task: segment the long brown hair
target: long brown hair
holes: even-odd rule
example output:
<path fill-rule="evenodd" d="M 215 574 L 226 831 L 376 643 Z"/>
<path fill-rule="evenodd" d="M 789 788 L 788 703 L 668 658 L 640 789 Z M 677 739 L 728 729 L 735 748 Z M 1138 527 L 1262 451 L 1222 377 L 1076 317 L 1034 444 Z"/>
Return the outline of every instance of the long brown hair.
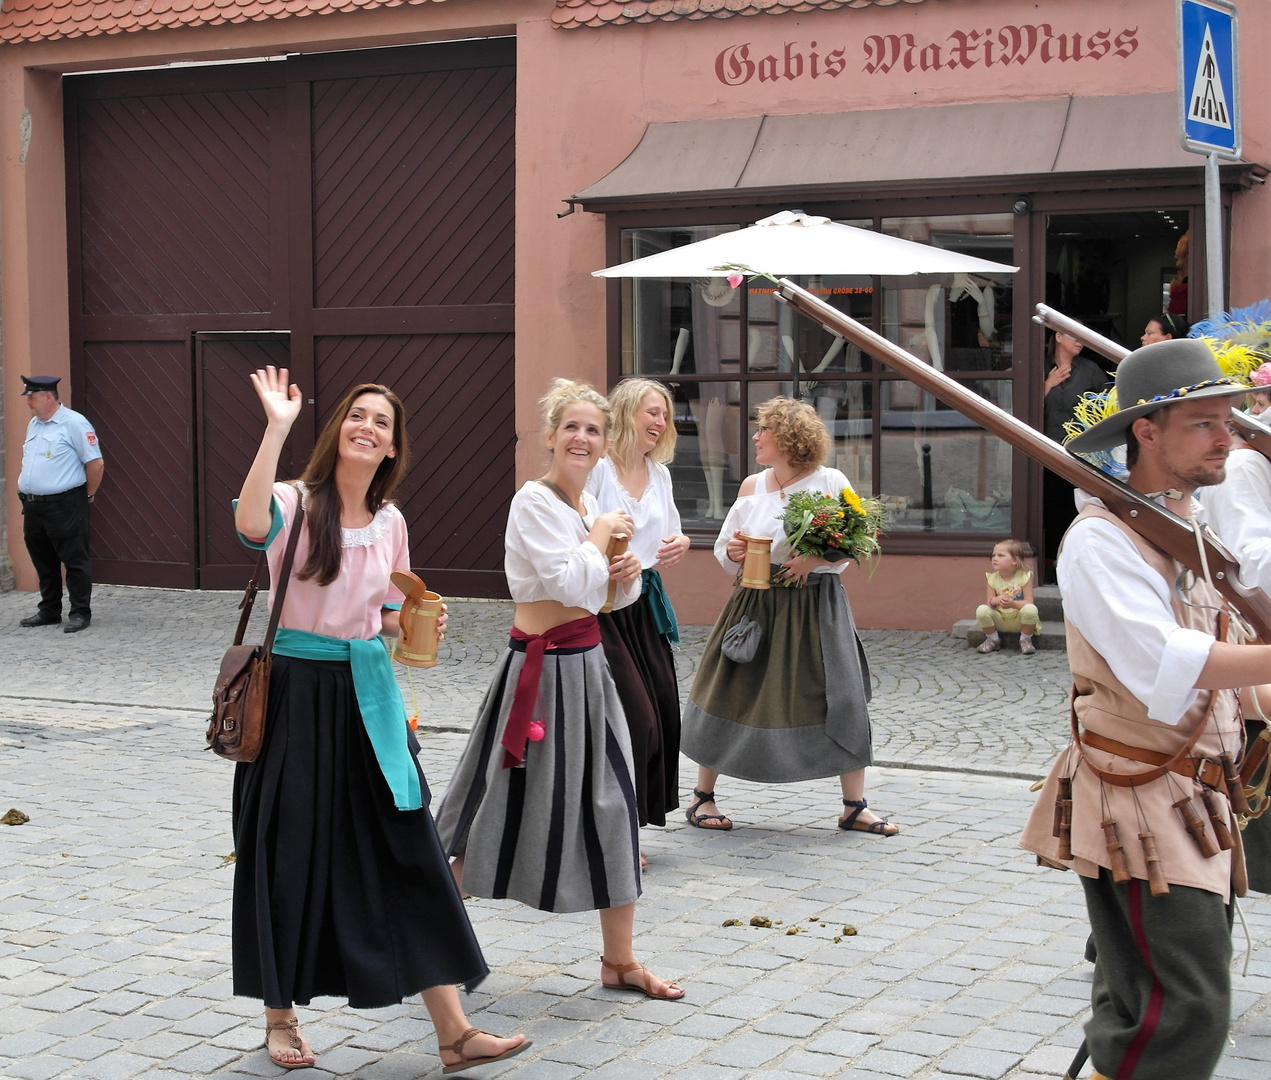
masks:
<path fill-rule="evenodd" d="M 306 563 L 296 577 L 300 580 L 315 579 L 320 586 L 329 585 L 339 574 L 342 550 L 341 535 L 341 503 L 335 487 L 335 474 L 338 457 L 340 428 L 358 397 L 369 394 L 382 395 L 391 406 L 394 418 L 393 439 L 396 454 L 382 460 L 366 492 L 366 508 L 373 516 L 389 501 L 409 463 L 409 447 L 403 403 L 389 387 L 378 384 L 364 383 L 353 388 L 337 406 L 322 429 L 300 480 L 306 487 L 309 547 Z"/>

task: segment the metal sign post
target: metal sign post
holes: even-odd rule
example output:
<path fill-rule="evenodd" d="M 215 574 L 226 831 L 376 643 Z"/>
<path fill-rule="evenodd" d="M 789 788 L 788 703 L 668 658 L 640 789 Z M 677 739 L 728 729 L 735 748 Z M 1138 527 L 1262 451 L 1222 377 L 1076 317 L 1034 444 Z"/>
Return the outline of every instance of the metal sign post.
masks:
<path fill-rule="evenodd" d="M 1218 158 L 1240 159 L 1240 109 L 1237 12 L 1233 0 L 1178 0 L 1178 29 L 1180 140 L 1185 151 L 1206 154 L 1205 195 L 1206 274 L 1208 286 L 1208 315 L 1215 318 L 1224 308 L 1221 199 Z"/>

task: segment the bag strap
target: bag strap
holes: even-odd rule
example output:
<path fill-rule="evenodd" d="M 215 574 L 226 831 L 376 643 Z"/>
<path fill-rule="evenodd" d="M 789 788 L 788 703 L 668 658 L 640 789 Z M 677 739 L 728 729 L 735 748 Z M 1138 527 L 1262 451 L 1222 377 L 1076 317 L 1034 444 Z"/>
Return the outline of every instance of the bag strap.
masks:
<path fill-rule="evenodd" d="M 266 550 L 261 549 L 250 579 L 247 585 L 243 598 L 240 602 L 239 609 L 241 613 L 233 641 L 234 646 L 241 645 L 251 615 L 261 579 L 266 565 Z"/>
<path fill-rule="evenodd" d="M 297 511 L 292 526 L 279 575 L 280 579 L 276 584 L 274 601 L 262 649 L 266 655 L 271 649 L 280 618 L 304 516 L 303 495 L 298 498 Z M 266 552 L 262 549 L 240 605 L 242 612 L 233 642 L 235 646 L 241 645 L 266 563 Z"/>
<path fill-rule="evenodd" d="M 578 510 L 577 506 L 571 502 L 567 495 L 562 490 L 559 486 L 545 478 L 538 478 L 537 482 L 543 485 L 556 495 L 559 499 L 582 516 L 582 512 Z"/>

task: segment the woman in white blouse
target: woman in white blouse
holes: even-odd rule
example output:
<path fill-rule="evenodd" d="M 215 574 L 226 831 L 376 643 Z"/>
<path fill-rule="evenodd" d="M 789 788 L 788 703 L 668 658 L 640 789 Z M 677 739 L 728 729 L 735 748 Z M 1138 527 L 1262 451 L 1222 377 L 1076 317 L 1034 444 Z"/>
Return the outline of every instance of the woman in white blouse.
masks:
<path fill-rule="evenodd" d="M 605 603 L 611 578 L 619 583 L 614 607 L 632 604 L 640 592 L 640 562 L 630 551 L 610 561 L 605 554 L 612 534 L 632 531 L 632 520 L 620 510 L 599 515 L 594 497 L 584 491 L 587 477 L 606 450 L 609 406 L 590 386 L 557 379 L 541 401 L 551 465 L 542 479 L 526 483 L 513 498 L 507 526 L 505 568 L 516 611 L 510 641 L 438 813 L 438 830 L 461 886 L 474 896 L 514 899 L 552 913 L 599 910 L 603 942 L 602 985 L 671 1000 L 684 996 L 681 987 L 653 975 L 634 959 L 632 940 L 635 901 L 640 892 L 635 788 L 630 740 L 624 715 L 601 648 L 596 613 Z"/>
<path fill-rule="evenodd" d="M 598 616 L 604 648 L 626 716 L 632 743 L 640 824 L 666 825 L 666 812 L 678 809 L 678 768 L 680 733 L 680 704 L 671 644 L 680 640 L 674 612 L 664 590 L 659 570 L 679 563 L 690 546 L 673 499 L 668 463 L 673 457 L 676 437 L 670 395 L 662 384 L 645 379 L 625 379 L 611 391 L 612 435 L 608 452 L 592 472 L 586 485 L 602 512 L 622 510 L 633 522 L 634 530 L 628 546 L 643 566 L 641 594 L 634 604 Z"/>
<path fill-rule="evenodd" d="M 715 543 L 715 555 L 724 568 L 734 574 L 745 556 L 745 535 L 771 537 L 774 578 L 768 591 L 737 587 L 708 638 L 683 720 L 683 750 L 700 765 L 694 799 L 687 811 L 689 823 L 699 828 L 730 829 L 733 823 L 715 805 L 715 784 L 721 774 L 759 782 L 791 782 L 839 775 L 845 813 L 838 818 L 840 829 L 892 836 L 899 828 L 869 811 L 864 796 L 864 769 L 873 759 L 867 703 L 871 692 L 868 664 L 838 575 L 847 565 L 791 553 L 781 520 L 787 495 L 803 489 L 835 494 L 851 485 L 841 472 L 822 465 L 830 446 L 829 434 L 814 409 L 798 401 L 775 397 L 760 407 L 754 441 L 757 463 L 768 468 L 745 479 Z M 745 618 L 757 623 L 758 643 L 752 658 L 729 647 L 737 659 L 725 654 L 724 634 Z"/>

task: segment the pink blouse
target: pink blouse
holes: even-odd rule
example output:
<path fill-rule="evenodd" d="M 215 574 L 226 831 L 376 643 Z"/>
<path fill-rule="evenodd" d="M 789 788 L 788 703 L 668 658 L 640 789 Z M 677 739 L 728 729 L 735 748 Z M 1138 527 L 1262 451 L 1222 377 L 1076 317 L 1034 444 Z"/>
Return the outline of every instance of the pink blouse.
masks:
<path fill-rule="evenodd" d="M 308 557 L 308 519 L 304 522 L 297 546 L 279 627 L 306 631 L 334 638 L 372 640 L 382 631 L 381 607 L 401 604 L 405 597 L 388 579 L 392 569 L 410 569 L 407 528 L 403 515 L 394 504 L 383 505 L 368 526 L 358 529 L 342 529 L 342 554 L 339 574 L 328 586 L 320 586 L 313 580 L 302 581 L 295 578 Z M 297 492 L 304 490 L 301 484 L 275 483 L 272 491 L 285 523 L 266 551 L 272 581 L 278 577 L 296 510 Z"/>

